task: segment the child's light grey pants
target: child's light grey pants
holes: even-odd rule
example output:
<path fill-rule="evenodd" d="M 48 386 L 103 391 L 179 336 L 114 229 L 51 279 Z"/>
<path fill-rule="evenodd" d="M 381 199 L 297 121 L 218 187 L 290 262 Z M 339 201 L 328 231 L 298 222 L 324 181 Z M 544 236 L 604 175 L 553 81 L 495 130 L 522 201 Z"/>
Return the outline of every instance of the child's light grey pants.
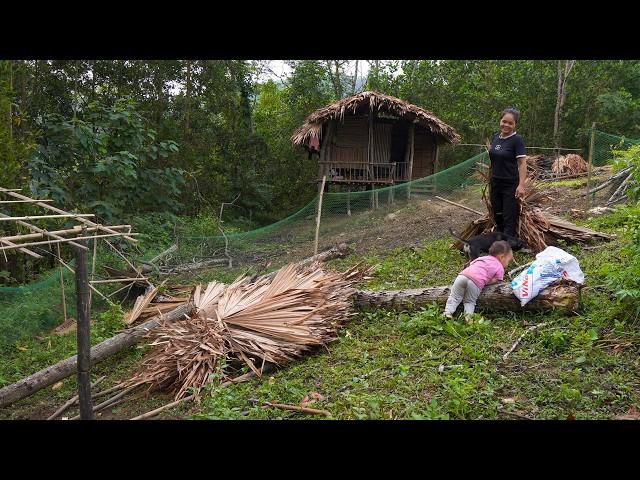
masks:
<path fill-rule="evenodd" d="M 482 290 L 469 278 L 463 275 L 458 275 L 453 284 L 445 308 L 445 314 L 454 314 L 460 303 L 463 302 L 465 313 L 474 313 L 476 302 Z"/>

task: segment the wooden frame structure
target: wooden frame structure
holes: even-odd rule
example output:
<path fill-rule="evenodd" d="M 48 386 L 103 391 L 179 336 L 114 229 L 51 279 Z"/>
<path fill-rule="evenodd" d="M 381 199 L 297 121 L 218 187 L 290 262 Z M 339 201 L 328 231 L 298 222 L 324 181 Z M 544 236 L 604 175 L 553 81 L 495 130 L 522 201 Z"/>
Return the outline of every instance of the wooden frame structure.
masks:
<path fill-rule="evenodd" d="M 81 419 L 93 419 L 90 377 L 90 325 L 91 291 L 104 298 L 108 298 L 93 285 L 114 282 L 128 283 L 129 288 L 134 282 L 149 281 L 107 240 L 108 245 L 127 261 L 137 275 L 132 278 L 122 278 L 102 280 L 94 280 L 97 240 L 109 237 L 121 237 L 133 243 L 138 241 L 132 237 L 138 235 L 131 232 L 131 225 L 117 225 L 111 226 L 99 224 L 87 219 L 95 215 L 66 212 L 51 205 L 52 199 L 34 199 L 20 193 L 21 189 L 0 188 L 0 196 L 10 196 L 13 200 L 0 200 L 0 206 L 22 204 L 30 204 L 43 208 L 51 213 L 42 215 L 16 216 L 0 213 L 0 222 L 13 222 L 28 229 L 31 233 L 6 236 L 0 237 L 0 253 L 6 257 L 6 251 L 14 250 L 37 259 L 44 257 L 32 248 L 48 245 L 57 247 L 57 261 L 75 275 L 77 317 L 78 391 Z M 80 223 L 72 228 L 52 231 L 33 225 L 31 221 L 53 218 L 69 218 Z M 73 248 L 76 265 L 75 271 L 60 256 L 60 244 L 67 244 Z M 90 280 L 88 268 L 88 243 L 93 239 L 93 266 Z M 66 321 L 66 300 L 64 296 L 64 278 L 61 271 L 61 281 L 64 313 Z"/>

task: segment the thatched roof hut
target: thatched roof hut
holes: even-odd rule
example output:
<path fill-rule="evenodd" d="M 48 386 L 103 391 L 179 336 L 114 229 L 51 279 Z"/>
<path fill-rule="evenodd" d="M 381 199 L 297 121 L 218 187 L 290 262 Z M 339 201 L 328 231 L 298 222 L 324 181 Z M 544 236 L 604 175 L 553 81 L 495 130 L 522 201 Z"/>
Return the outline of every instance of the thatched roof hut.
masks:
<path fill-rule="evenodd" d="M 439 145 L 459 143 L 460 137 L 453 128 L 440 120 L 432 113 L 400 99 L 369 90 L 347 98 L 318 110 L 307 117 L 304 124 L 292 135 L 293 144 L 319 154 L 319 178 L 326 174 L 330 183 L 371 184 L 403 182 L 430 175 L 435 171 Z"/>

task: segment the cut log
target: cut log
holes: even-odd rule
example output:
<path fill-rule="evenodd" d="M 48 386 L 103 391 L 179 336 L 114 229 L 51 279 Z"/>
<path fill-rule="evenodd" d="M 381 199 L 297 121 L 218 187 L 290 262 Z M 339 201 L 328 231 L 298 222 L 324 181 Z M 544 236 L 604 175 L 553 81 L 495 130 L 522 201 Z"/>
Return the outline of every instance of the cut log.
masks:
<path fill-rule="evenodd" d="M 46 368 L 13 384 L 0 389 L 0 409 L 33 394 L 42 389 L 76 373 L 77 369 L 77 356 L 74 356 Z M 188 303 L 161 317 L 157 316 L 138 326 L 125 331 L 91 348 L 90 355 L 90 360 L 93 365 L 143 340 L 149 330 L 159 325 L 163 320 L 171 322 L 193 313 L 194 308 L 193 304 Z"/>
<path fill-rule="evenodd" d="M 509 283 L 500 283 L 486 287 L 482 292 L 477 303 L 477 310 L 489 312 L 514 311 L 542 311 L 554 309 L 570 312 L 575 311 L 579 308 L 581 284 L 564 280 L 546 288 L 536 297 L 523 307 L 513 293 Z M 358 291 L 353 299 L 358 308 L 381 307 L 395 309 L 405 309 L 423 307 L 435 302 L 439 305 L 445 305 L 450 292 L 450 286 L 438 286 L 425 288 L 390 291 Z"/>

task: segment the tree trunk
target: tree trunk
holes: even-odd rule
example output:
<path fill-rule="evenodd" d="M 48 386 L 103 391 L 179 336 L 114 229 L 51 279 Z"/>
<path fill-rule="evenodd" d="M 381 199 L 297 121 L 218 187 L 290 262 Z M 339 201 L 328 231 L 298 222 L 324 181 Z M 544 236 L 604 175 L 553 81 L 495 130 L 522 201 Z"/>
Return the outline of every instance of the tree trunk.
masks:
<path fill-rule="evenodd" d="M 357 85 L 358 71 L 359 62 L 360 61 L 356 60 L 355 65 L 355 73 L 353 83 L 352 95 L 355 95 L 357 89 Z"/>
<path fill-rule="evenodd" d="M 566 84 L 567 78 L 576 61 L 574 60 L 566 60 L 563 68 L 562 61 L 558 60 L 557 64 L 558 74 L 557 97 L 554 119 L 554 130 L 553 134 L 554 138 L 554 146 L 557 150 L 560 146 L 560 120 L 565 102 L 566 98 Z"/>
<path fill-rule="evenodd" d="M 186 77 L 187 75 L 186 82 L 186 104 L 185 125 L 185 132 L 188 136 L 190 128 L 190 115 L 191 93 L 191 61 L 187 59 L 186 64 Z"/>
<path fill-rule="evenodd" d="M 0 409 L 33 394 L 42 389 L 72 375 L 77 372 L 77 356 L 74 356 L 46 368 L 13 384 L 0 389 Z M 194 306 L 190 303 L 180 306 L 162 317 L 157 316 L 134 328 L 125 331 L 91 348 L 90 359 L 91 363 L 95 364 L 141 341 L 150 329 L 160 325 L 161 319 L 169 322 L 177 320 L 192 313 Z"/>
<path fill-rule="evenodd" d="M 513 293 L 509 283 L 502 283 L 486 287 L 482 292 L 477 303 L 478 310 L 497 312 L 506 311 L 542 311 L 552 309 L 557 309 L 569 312 L 575 311 L 579 308 L 580 296 L 580 285 L 574 282 L 563 281 L 545 289 L 536 297 L 523 307 Z M 397 309 L 426 306 L 434 302 L 440 305 L 445 305 L 450 291 L 450 286 L 437 286 L 425 288 L 394 291 L 357 291 L 355 298 L 355 303 L 358 308 L 375 307 L 383 307 Z"/>

